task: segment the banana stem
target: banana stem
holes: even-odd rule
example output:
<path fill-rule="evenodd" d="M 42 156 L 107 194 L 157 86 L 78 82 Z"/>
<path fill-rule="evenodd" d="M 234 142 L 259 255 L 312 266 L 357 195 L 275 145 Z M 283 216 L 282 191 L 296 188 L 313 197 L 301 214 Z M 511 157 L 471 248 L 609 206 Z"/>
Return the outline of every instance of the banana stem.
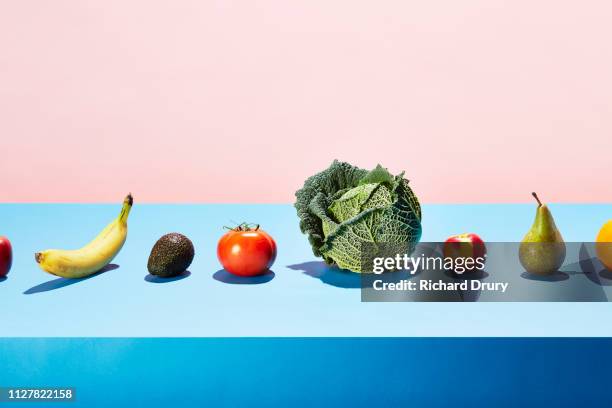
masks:
<path fill-rule="evenodd" d="M 133 197 L 130 192 L 124 200 L 121 212 L 119 216 L 120 221 L 123 223 L 127 223 L 127 221 L 131 208 L 133 204 Z"/>

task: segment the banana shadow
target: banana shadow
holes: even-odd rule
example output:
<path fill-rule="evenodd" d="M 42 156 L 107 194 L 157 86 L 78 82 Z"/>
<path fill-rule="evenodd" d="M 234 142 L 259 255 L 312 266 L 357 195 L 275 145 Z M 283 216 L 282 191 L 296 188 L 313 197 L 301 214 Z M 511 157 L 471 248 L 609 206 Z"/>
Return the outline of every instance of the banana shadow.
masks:
<path fill-rule="evenodd" d="M 250 285 L 261 284 L 266 283 L 275 278 L 275 274 L 272 270 L 268 270 L 267 272 L 262 275 L 250 277 L 243 277 L 231 274 L 224 269 L 221 269 L 213 274 L 213 279 L 228 284 L 235 284 Z"/>
<path fill-rule="evenodd" d="M 58 289 L 91 279 L 92 278 L 109 271 L 114 270 L 119 268 L 119 265 L 115 264 L 109 264 L 103 268 L 99 271 L 87 277 L 78 279 L 57 278 L 50 281 L 45 282 L 35 286 L 23 292 L 23 294 L 27 295 L 45 292 Z"/>
<path fill-rule="evenodd" d="M 188 271 L 185 271 L 173 277 L 162 277 L 154 275 L 149 274 L 145 276 L 144 280 L 151 283 L 167 283 L 176 281 L 184 279 L 190 276 L 192 272 Z"/>
<path fill-rule="evenodd" d="M 328 265 L 324 262 L 320 261 L 311 261 L 298 264 L 290 265 L 286 266 L 290 269 L 300 271 L 309 276 L 318 279 L 323 283 L 331 286 L 348 289 L 360 289 L 362 286 L 361 278 L 360 274 L 344 270 L 337 267 Z"/>

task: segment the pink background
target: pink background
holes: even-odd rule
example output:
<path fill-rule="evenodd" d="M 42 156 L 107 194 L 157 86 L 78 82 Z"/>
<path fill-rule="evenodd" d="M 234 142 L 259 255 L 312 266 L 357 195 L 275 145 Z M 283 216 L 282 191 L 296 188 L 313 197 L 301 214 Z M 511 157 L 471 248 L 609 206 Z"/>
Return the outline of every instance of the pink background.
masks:
<path fill-rule="evenodd" d="M 365 1 L 346 0 L 183 1 L 50 1 L 8 0 L 0 3 L 0 137 L 3 143 L 0 164 L 1 201 L 118 202 L 130 190 L 140 202 L 290 202 L 305 178 L 339 158 L 367 168 L 380 162 L 394 172 L 405 170 L 422 202 L 531 202 L 530 192 L 535 189 L 547 201 L 580 202 L 612 202 L 610 175 L 612 151 L 612 7 L 610 1 L 502 0 Z"/>

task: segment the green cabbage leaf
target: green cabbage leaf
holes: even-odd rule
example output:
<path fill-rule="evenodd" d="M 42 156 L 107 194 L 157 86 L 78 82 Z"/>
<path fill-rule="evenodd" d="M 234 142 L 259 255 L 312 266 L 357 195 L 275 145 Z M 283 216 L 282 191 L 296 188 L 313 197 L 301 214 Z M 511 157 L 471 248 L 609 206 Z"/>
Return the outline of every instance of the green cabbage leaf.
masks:
<path fill-rule="evenodd" d="M 362 248 L 377 248 L 377 246 L 404 248 L 410 254 L 421 237 L 421 207 L 403 174 L 395 176 L 379 165 L 370 172 L 343 162 L 334 161 L 329 168 L 307 179 L 302 189 L 297 191 L 295 207 L 300 219 L 300 230 L 307 235 L 314 254 L 323 258 L 326 262 L 354 272 L 362 272 Z"/>

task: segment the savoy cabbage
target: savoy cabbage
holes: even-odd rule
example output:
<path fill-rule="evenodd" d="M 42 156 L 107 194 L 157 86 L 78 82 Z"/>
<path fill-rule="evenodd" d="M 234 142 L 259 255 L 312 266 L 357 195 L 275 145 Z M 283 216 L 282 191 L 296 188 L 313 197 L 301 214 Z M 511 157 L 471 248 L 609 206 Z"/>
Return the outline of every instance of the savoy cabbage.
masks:
<path fill-rule="evenodd" d="M 381 244 L 399 245 L 411 253 L 421 236 L 421 210 L 420 205 L 403 174 L 393 176 L 384 168 L 379 165 L 371 171 L 364 170 L 344 162 L 334 161 L 329 168 L 307 179 L 302 189 L 297 191 L 295 207 L 299 216 L 301 232 L 307 234 L 315 256 L 321 256 L 328 263 L 356 272 L 362 272 L 362 244 L 376 245 Z"/>

